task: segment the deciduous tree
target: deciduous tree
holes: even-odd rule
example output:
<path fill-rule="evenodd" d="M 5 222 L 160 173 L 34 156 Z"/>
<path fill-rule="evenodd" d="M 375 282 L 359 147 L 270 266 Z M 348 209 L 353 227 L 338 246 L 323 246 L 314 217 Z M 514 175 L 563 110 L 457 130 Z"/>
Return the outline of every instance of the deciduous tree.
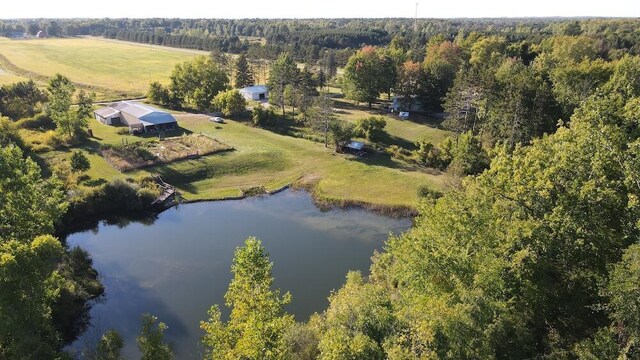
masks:
<path fill-rule="evenodd" d="M 170 89 L 173 97 L 179 100 L 181 104 L 189 104 L 194 106 L 200 110 L 206 110 L 210 109 L 213 99 L 218 93 L 227 89 L 229 81 L 226 73 L 210 57 L 202 56 L 198 56 L 192 60 L 176 65 L 171 75 L 171 84 Z"/>
<path fill-rule="evenodd" d="M 173 359 L 173 352 L 170 346 L 164 342 L 164 333 L 168 327 L 165 323 L 159 322 L 157 317 L 147 313 L 142 315 L 142 325 L 140 333 L 137 339 L 138 347 L 142 354 L 141 360 L 168 360 Z"/>
<path fill-rule="evenodd" d="M 376 101 L 382 91 L 386 91 L 386 87 L 383 74 L 383 61 L 374 47 L 368 46 L 363 48 L 350 57 L 344 70 L 343 81 L 343 91 L 347 97 L 353 100 L 367 103 L 369 107 Z"/>
<path fill-rule="evenodd" d="M 47 89 L 49 94 L 49 98 L 47 106 L 48 115 L 54 120 L 59 131 L 67 134 L 70 138 L 73 137 L 74 124 L 74 117 L 70 110 L 72 102 L 72 98 L 75 91 L 75 88 L 68 78 L 60 74 L 56 74 L 50 81 Z"/>
<path fill-rule="evenodd" d="M 0 148 L 0 241 L 11 239 L 22 241 L 30 241 L 37 236 L 53 233 L 55 224 L 66 210 L 67 204 L 64 200 L 64 195 L 61 189 L 61 184 L 54 178 L 46 180 L 42 178 L 38 165 L 29 158 L 24 158 L 21 150 L 14 145 Z"/>
<path fill-rule="evenodd" d="M 377 117 L 373 116 L 368 118 L 359 119 L 356 124 L 356 132 L 360 133 L 363 136 L 368 140 L 373 141 L 379 141 L 384 133 L 384 129 L 386 125 L 386 120 L 382 117 Z"/>
<path fill-rule="evenodd" d="M 51 359 L 57 357 L 60 345 L 59 338 L 53 326 L 51 319 L 51 304 L 57 297 L 56 287 L 60 278 L 55 271 L 57 262 L 62 255 L 63 251 L 61 242 L 49 235 L 37 237 L 28 241 L 20 241 L 12 239 L 0 239 L 0 357 L 7 359 Z M 18 232 L 22 229 L 14 229 Z"/>
<path fill-rule="evenodd" d="M 235 116 L 240 114 L 246 111 L 247 103 L 244 97 L 240 94 L 238 90 L 234 89 L 219 93 L 213 100 L 213 108 L 217 110 L 222 112 L 226 116 Z"/>
<path fill-rule="evenodd" d="M 40 109 L 42 104 L 46 102 L 47 98 L 46 94 L 38 88 L 32 80 L 24 82 L 20 82 L 13 84 L 0 87 L 0 114 L 8 117 L 13 120 L 17 120 L 22 118 L 34 116 Z"/>
<path fill-rule="evenodd" d="M 230 320 L 226 323 L 222 322 L 220 308 L 215 304 L 209 311 L 210 320 L 201 322 L 201 327 L 205 332 L 202 342 L 208 351 L 207 358 L 214 359 L 251 359 L 256 360 L 283 359 L 287 352 L 285 336 L 289 328 L 293 326 L 294 321 L 292 316 L 284 312 L 283 306 L 290 302 L 291 296 L 287 293 L 281 297 L 280 291 L 271 289 L 273 283 L 272 266 L 267 253 L 259 240 L 255 238 L 247 238 L 244 246 L 236 249 L 231 269 L 233 277 L 225 297 L 225 303 L 231 310 Z"/>

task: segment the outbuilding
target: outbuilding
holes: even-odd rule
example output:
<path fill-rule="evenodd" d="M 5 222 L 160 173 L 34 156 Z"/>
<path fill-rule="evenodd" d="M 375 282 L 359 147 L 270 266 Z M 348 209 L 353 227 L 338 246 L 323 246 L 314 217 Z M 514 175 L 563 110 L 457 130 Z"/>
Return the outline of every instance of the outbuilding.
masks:
<path fill-rule="evenodd" d="M 141 132 L 170 131 L 178 128 L 176 119 L 169 113 L 151 106 L 130 101 L 121 101 L 96 110 L 94 112 L 95 119 L 107 125 L 117 125 L 121 124 L 129 127 L 130 132 Z"/>
<path fill-rule="evenodd" d="M 268 90 L 267 86 L 261 85 L 256 85 L 254 86 L 246 87 L 239 90 L 240 93 L 245 99 L 250 100 L 260 101 L 268 99 Z"/>
<path fill-rule="evenodd" d="M 362 142 L 355 141 L 351 141 L 343 147 L 343 150 L 348 153 L 354 154 L 358 156 L 364 156 L 366 152 L 364 148 L 365 148 L 365 144 Z"/>
<path fill-rule="evenodd" d="M 121 125 L 121 115 L 119 111 L 114 109 L 110 107 L 104 107 L 94 111 L 94 115 L 96 120 L 108 125 Z"/>

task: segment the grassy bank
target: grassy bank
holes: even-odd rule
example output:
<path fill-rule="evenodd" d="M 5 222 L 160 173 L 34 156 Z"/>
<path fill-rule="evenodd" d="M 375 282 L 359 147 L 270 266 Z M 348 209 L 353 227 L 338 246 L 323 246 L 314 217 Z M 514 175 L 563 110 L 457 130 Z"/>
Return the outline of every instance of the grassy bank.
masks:
<path fill-rule="evenodd" d="M 335 200 L 344 199 L 366 203 L 393 206 L 414 205 L 417 189 L 421 184 L 439 189 L 443 187 L 443 175 L 439 172 L 433 172 L 393 160 L 384 155 L 372 154 L 363 158 L 355 158 L 338 154 L 318 143 L 280 135 L 261 129 L 230 121 L 217 130 L 203 115 L 178 115 L 178 120 L 185 129 L 213 136 L 234 147 L 236 151 L 219 156 L 214 156 L 176 163 L 157 170 L 170 176 L 188 199 L 206 198 L 213 199 L 239 193 L 240 189 L 262 185 L 268 190 L 274 190 L 288 183 L 293 183 L 304 177 L 314 178 L 314 191 L 319 198 Z"/>
<path fill-rule="evenodd" d="M 263 188 L 268 192 L 279 189 L 288 184 L 301 184 L 310 188 L 318 203 L 363 206 L 378 210 L 389 209 L 409 209 L 414 208 L 418 186 L 425 185 L 435 189 L 444 189 L 444 175 L 440 172 L 393 160 L 383 154 L 371 154 L 361 159 L 334 153 L 332 148 L 325 148 L 322 144 L 302 139 L 285 136 L 230 120 L 226 124 L 216 125 L 209 121 L 207 116 L 194 114 L 176 113 L 176 117 L 184 132 L 203 133 L 232 146 L 235 150 L 138 170 L 125 174 L 120 173 L 99 155 L 100 144 L 118 145 L 127 142 L 144 141 L 144 138 L 117 134 L 118 128 L 104 125 L 96 121 L 89 123 L 96 137 L 78 147 L 89 157 L 91 168 L 87 174 L 93 179 L 102 178 L 108 180 L 150 174 L 160 174 L 164 180 L 176 186 L 186 201 L 211 200 L 239 197 L 255 188 Z M 51 167 L 71 157 L 71 149 L 62 149 L 39 154 Z"/>
<path fill-rule="evenodd" d="M 118 145 L 148 140 L 140 137 L 118 134 L 119 128 L 102 124 L 94 120 L 89 122 L 95 137 L 77 147 L 87 155 L 91 163 L 91 167 L 87 174 L 93 179 L 102 178 L 106 180 L 152 174 L 159 174 L 166 181 L 176 186 L 186 201 L 225 199 L 239 197 L 255 188 L 262 188 L 267 192 L 276 190 L 290 183 L 309 188 L 318 203 L 345 206 L 362 206 L 382 212 L 408 213 L 414 208 L 419 186 L 426 186 L 440 191 L 444 188 L 445 175 L 441 172 L 393 159 L 386 154 L 371 153 L 362 158 L 334 153 L 333 148 L 325 148 L 323 144 L 303 139 L 286 136 L 231 120 L 224 124 L 214 124 L 204 115 L 181 113 L 174 113 L 183 133 L 203 133 L 230 146 L 235 150 L 141 169 L 122 174 L 98 154 L 102 145 Z M 38 154 L 44 161 L 52 166 L 70 158 L 72 149 L 61 149 Z M 33 135 L 24 130 L 22 135 L 27 138 Z M 425 126 L 423 130 L 429 133 L 429 128 Z"/>

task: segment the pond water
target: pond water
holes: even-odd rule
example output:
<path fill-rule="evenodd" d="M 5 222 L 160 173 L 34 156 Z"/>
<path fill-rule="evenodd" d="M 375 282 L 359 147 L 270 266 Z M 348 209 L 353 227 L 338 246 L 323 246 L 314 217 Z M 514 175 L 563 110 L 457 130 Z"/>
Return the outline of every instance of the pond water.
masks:
<path fill-rule="evenodd" d="M 270 255 L 276 287 L 291 292 L 293 299 L 286 309 L 300 321 L 306 321 L 311 313 L 323 311 L 328 305 L 327 298 L 331 290 L 341 288 L 348 270 L 368 271 L 373 251 L 382 249 L 389 233 L 399 234 L 411 226 L 411 219 L 393 219 L 359 209 L 335 209 L 323 212 L 316 207 L 308 193 L 287 190 L 276 195 L 241 200 L 187 204 L 172 208 L 151 219 L 136 222 L 125 219 L 109 224 L 103 222 L 94 229 L 69 235 L 66 242 L 71 246 L 80 246 L 89 252 L 106 288 L 105 297 L 91 308 L 91 328 L 71 346 L 77 350 L 93 345 L 104 331 L 110 329 L 117 329 L 125 340 L 124 356 L 137 359 L 136 337 L 140 327 L 140 315 L 145 312 L 151 313 L 167 324 L 166 339 L 173 344 L 176 358 L 201 358 L 199 321 L 207 319 L 207 310 L 214 304 L 219 304 L 225 316 L 229 313 L 224 304 L 224 296 L 231 278 L 230 268 L 234 251 L 249 235 L 259 238 Z"/>

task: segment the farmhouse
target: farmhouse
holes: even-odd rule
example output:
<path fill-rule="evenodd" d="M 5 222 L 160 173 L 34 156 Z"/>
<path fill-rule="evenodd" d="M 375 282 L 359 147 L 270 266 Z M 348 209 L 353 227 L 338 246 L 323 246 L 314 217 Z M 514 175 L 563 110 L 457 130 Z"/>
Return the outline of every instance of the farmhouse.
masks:
<path fill-rule="evenodd" d="M 240 94 L 247 100 L 258 100 L 256 101 L 265 100 L 268 98 L 268 88 L 263 85 L 252 86 L 243 88 L 239 90 Z"/>
<path fill-rule="evenodd" d="M 94 112 L 95 119 L 107 125 L 127 125 L 132 133 L 137 132 L 170 131 L 177 128 L 177 120 L 169 113 L 151 106 L 129 101 L 121 101 L 96 110 Z"/>

